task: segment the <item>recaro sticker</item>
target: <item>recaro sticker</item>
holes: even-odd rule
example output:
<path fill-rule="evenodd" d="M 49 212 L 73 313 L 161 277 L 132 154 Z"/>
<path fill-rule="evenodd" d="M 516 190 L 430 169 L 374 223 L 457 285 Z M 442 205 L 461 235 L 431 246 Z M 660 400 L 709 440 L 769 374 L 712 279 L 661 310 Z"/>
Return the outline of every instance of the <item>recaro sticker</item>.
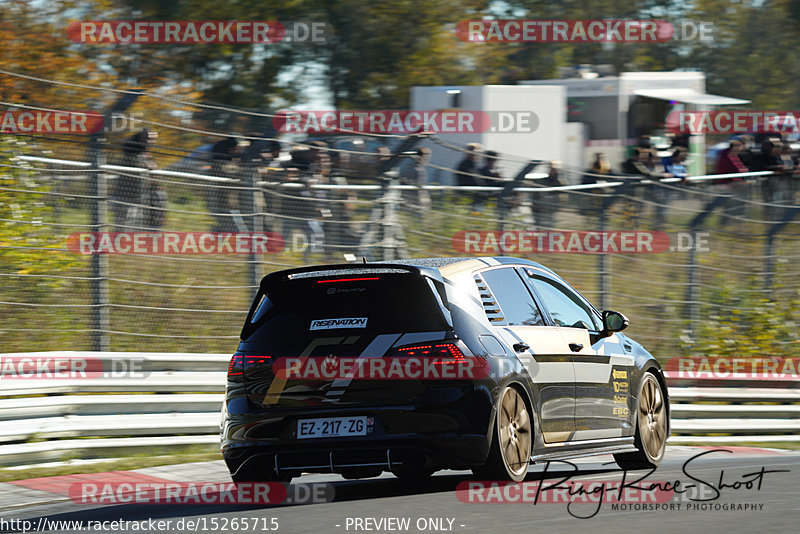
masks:
<path fill-rule="evenodd" d="M 310 331 L 343 328 L 366 328 L 368 318 L 336 318 L 334 319 L 321 319 L 312 321 L 310 327 Z"/>

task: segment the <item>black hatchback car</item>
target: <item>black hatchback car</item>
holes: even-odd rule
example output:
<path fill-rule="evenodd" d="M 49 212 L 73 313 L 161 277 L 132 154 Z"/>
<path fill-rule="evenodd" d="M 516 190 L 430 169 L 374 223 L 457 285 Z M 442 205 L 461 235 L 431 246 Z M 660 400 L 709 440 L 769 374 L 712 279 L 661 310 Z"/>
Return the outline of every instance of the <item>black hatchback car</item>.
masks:
<path fill-rule="evenodd" d="M 286 481 L 305 472 L 335 472 L 349 478 L 371 477 L 387 470 L 404 479 L 421 479 L 440 469 L 472 469 L 478 478 L 522 481 L 531 462 L 611 453 L 623 469 L 657 466 L 663 456 L 669 431 L 669 402 L 661 366 L 642 346 L 620 332 L 629 322 L 620 312 L 598 310 L 550 269 L 525 259 L 501 258 L 428 258 L 397 262 L 314 266 L 274 272 L 264 277 L 242 330 L 240 344 L 229 365 L 226 398 L 222 411 L 221 448 L 234 481 Z"/>

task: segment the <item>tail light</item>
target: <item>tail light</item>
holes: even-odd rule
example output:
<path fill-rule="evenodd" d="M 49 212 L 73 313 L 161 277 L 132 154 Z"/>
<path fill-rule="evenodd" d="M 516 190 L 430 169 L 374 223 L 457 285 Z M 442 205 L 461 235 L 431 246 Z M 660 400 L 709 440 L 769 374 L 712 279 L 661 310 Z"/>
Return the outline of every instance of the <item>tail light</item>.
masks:
<path fill-rule="evenodd" d="M 400 347 L 396 349 L 396 355 L 401 357 L 436 358 L 434 364 L 438 365 L 465 362 L 467 359 L 459 347 L 454 343 L 441 343 L 439 344 L 422 344 Z"/>
<path fill-rule="evenodd" d="M 268 355 L 254 355 L 234 354 L 229 363 L 227 376 L 231 378 L 243 377 L 245 368 L 257 366 L 272 365 L 272 357 Z"/>
<path fill-rule="evenodd" d="M 392 357 L 403 359 L 407 358 L 425 361 L 427 365 L 431 365 L 442 370 L 428 377 L 432 379 L 445 378 L 483 378 L 489 375 L 489 363 L 484 357 L 472 355 L 468 348 L 461 343 L 450 341 L 408 345 L 396 348 L 391 353 Z"/>
<path fill-rule="evenodd" d="M 243 376 L 243 356 L 240 354 L 234 354 L 229 363 L 227 375 L 229 378 L 234 377 L 239 377 Z"/>

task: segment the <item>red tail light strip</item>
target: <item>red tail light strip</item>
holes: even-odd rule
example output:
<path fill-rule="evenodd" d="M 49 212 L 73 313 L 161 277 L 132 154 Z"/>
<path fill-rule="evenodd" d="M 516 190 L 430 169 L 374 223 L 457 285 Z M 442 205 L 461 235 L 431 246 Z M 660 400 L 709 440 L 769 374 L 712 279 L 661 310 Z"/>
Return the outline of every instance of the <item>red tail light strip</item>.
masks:
<path fill-rule="evenodd" d="M 379 277 L 362 277 L 360 278 L 346 278 L 336 279 L 318 280 L 315 282 L 319 284 L 326 283 L 343 282 L 364 281 L 379 280 Z"/>

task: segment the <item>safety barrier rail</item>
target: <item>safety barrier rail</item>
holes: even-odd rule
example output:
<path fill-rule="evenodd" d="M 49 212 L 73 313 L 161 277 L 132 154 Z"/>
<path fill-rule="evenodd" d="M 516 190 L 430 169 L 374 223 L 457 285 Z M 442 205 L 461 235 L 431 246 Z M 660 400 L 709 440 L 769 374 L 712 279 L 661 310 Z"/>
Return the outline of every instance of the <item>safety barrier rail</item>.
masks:
<path fill-rule="evenodd" d="M 2 354 L 0 361 L 23 357 L 55 360 L 61 358 L 110 361 L 140 362 L 143 370 L 140 376 L 103 377 L 82 379 L 37 378 L 0 379 L 0 466 L 23 465 L 73 458 L 113 457 L 155 448 L 166 449 L 193 446 L 213 447 L 219 440 L 219 421 L 230 355 L 115 352 L 104 353 L 59 351 L 53 352 Z M 719 444 L 739 442 L 800 442 L 800 381 L 750 380 L 759 387 L 728 387 L 732 380 L 697 381 L 682 379 L 667 372 L 672 411 L 672 443 L 699 444 Z"/>

